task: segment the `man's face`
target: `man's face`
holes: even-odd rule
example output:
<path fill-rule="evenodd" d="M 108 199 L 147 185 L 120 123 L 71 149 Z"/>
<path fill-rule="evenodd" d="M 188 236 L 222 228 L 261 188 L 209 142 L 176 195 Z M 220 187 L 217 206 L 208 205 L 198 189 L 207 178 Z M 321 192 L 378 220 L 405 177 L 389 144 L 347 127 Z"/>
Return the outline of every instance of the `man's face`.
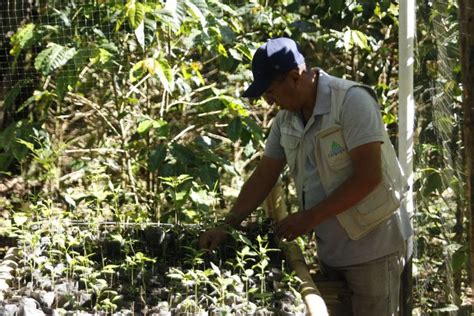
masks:
<path fill-rule="evenodd" d="M 300 110 L 298 95 L 296 88 L 297 88 L 297 81 L 298 77 L 290 71 L 287 75 L 281 78 L 274 80 L 263 96 L 267 103 L 271 104 L 275 104 L 282 109 L 283 109 L 295 112 Z"/>

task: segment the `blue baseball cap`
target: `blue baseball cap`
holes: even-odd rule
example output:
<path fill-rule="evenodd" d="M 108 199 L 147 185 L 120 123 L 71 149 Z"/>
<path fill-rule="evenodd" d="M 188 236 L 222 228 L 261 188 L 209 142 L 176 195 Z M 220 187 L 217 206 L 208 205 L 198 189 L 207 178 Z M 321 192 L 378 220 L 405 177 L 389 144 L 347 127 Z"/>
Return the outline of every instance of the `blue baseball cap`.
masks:
<path fill-rule="evenodd" d="M 251 84 L 243 93 L 243 97 L 252 98 L 257 98 L 264 94 L 265 92 L 278 75 L 286 73 L 301 64 L 305 63 L 304 57 L 300 51 L 298 46 L 291 38 L 281 37 L 268 40 L 267 42 L 258 48 L 253 56 L 252 63 L 253 82 Z"/>

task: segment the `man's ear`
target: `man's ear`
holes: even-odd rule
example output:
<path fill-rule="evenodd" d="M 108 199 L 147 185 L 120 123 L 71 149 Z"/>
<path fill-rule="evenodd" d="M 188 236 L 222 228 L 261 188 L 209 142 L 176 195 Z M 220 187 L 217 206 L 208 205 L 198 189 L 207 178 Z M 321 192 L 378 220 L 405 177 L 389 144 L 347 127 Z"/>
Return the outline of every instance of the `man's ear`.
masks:
<path fill-rule="evenodd" d="M 298 69 L 293 69 L 289 71 L 288 76 L 289 77 L 295 82 L 299 80 L 301 76 L 301 75 Z"/>

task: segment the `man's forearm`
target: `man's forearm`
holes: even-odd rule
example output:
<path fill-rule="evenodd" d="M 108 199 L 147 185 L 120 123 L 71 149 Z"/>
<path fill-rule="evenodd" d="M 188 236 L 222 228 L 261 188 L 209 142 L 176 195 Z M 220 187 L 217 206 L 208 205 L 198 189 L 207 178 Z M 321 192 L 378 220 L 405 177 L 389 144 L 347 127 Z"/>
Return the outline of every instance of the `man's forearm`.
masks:
<path fill-rule="evenodd" d="M 238 227 L 243 220 L 255 209 L 260 205 L 268 195 L 274 186 L 285 163 L 284 161 L 278 161 L 264 157 L 257 168 L 243 186 L 235 203 L 226 217 L 225 222 L 233 227 Z"/>
<path fill-rule="evenodd" d="M 353 168 L 353 174 L 335 190 L 322 202 L 310 209 L 304 210 L 305 216 L 313 227 L 329 218 L 347 210 L 355 205 L 363 199 L 379 185 L 382 180 L 381 157 L 381 150 L 379 142 L 372 142 L 360 146 L 350 151 L 349 154 L 351 157 Z"/>
<path fill-rule="evenodd" d="M 268 195 L 276 181 L 272 183 L 271 182 L 265 183 L 261 183 L 258 178 L 259 178 L 255 171 L 252 175 L 244 185 L 235 203 L 230 211 L 226 217 L 225 222 L 233 227 L 238 227 L 243 220 L 255 209 L 260 205 Z"/>
<path fill-rule="evenodd" d="M 381 177 L 373 176 L 365 178 L 351 176 L 338 188 L 334 191 L 323 201 L 312 208 L 304 211 L 308 213 L 308 217 L 313 221 L 315 226 L 329 218 L 334 216 L 354 206 L 374 190 L 376 186 L 380 184 L 381 180 Z"/>

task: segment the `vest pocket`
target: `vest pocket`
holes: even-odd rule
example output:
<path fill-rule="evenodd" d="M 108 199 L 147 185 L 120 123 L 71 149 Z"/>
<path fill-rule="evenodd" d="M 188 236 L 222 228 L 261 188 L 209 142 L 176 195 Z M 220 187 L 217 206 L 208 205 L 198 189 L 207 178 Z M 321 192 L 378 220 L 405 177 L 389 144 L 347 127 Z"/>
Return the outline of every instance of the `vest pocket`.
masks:
<path fill-rule="evenodd" d="M 289 167 L 291 173 L 294 173 L 296 169 L 297 152 L 300 139 L 299 137 L 294 136 L 286 134 L 282 134 L 281 136 L 280 143 L 281 145 L 284 149 L 287 163 Z"/>
<path fill-rule="evenodd" d="M 327 162 L 330 168 L 336 170 L 344 168 L 351 164 L 350 158 L 345 141 L 343 137 L 341 127 L 337 125 L 335 125 L 321 131 L 319 134 L 322 155 Z"/>
<path fill-rule="evenodd" d="M 388 184 L 382 183 L 364 199 L 355 206 L 337 215 L 336 215 L 341 225 L 346 231 L 349 237 L 354 240 L 358 240 L 373 230 L 379 225 L 388 219 L 398 210 L 400 203 L 395 194 Z"/>

